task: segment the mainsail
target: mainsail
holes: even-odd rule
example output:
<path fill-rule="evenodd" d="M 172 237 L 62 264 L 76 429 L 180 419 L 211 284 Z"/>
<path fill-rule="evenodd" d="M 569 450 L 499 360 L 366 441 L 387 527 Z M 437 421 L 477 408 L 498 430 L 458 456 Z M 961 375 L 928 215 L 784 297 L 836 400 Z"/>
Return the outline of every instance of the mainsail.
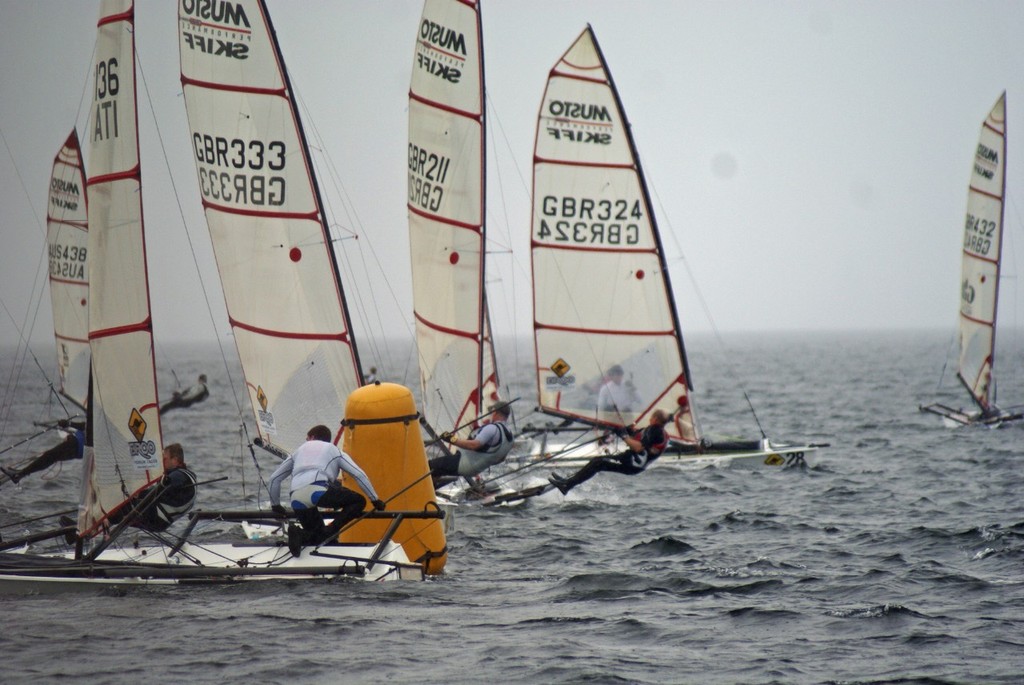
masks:
<path fill-rule="evenodd" d="M 688 396 L 690 386 L 686 358 L 662 246 L 629 125 L 597 41 L 589 25 L 551 70 L 539 113 L 534 156 L 532 251 L 534 322 L 538 391 L 541 408 L 547 412 L 592 423 L 616 425 L 645 422 L 653 411 L 660 408 L 675 417 L 667 428 L 671 437 L 688 442 L 700 440 Z M 631 396 L 608 410 L 597 407 L 600 388 L 621 366 L 623 393 Z"/>
<path fill-rule="evenodd" d="M 228 4 L 180 2 L 178 23 L 182 83 L 201 193 L 231 324 L 257 424 L 264 439 L 290 451 L 302 443 L 310 425 L 339 426 L 348 394 L 360 385 L 359 362 L 330 235 L 294 97 L 264 1 L 242 0 Z"/>
<path fill-rule="evenodd" d="M 429 424 L 439 428 L 465 425 L 483 412 L 486 402 L 497 397 L 497 377 L 484 293 L 485 249 L 485 185 L 484 90 L 482 39 L 479 4 L 473 0 L 426 0 L 418 29 L 409 94 L 408 205 L 415 319 L 424 413 Z"/>
<path fill-rule="evenodd" d="M 49 264 L 49 279 L 59 377 L 59 392 L 81 408 L 85 407 L 88 389 L 89 366 L 88 315 L 88 221 L 84 164 L 77 133 L 73 129 L 54 159 L 49 186 L 47 212 L 47 241 Z"/>
<path fill-rule="evenodd" d="M 92 379 L 86 447 L 86 475 L 78 528 L 82 535 L 94 534 L 100 521 L 136 492 L 162 475 L 162 438 L 157 406 L 157 392 L 142 208 L 142 193 L 138 145 L 134 34 L 134 8 L 132 0 L 102 0 L 94 65 L 93 109 L 89 136 L 88 181 L 89 338 L 92 364 Z"/>
<path fill-rule="evenodd" d="M 959 326 L 960 332 L 959 377 L 981 409 L 986 412 L 993 406 L 995 396 L 992 374 L 994 359 L 995 327 L 1000 273 L 1000 263 L 1004 207 L 1006 138 L 1006 97 L 1004 92 L 994 105 L 982 125 L 973 163 L 968 194 L 963 246 Z"/>

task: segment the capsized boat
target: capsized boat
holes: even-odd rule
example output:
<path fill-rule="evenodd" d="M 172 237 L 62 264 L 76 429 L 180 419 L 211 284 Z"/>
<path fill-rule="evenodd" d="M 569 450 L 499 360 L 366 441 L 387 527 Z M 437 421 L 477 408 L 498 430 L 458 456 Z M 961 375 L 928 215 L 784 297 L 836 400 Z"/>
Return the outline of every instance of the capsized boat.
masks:
<path fill-rule="evenodd" d="M 693 400 L 691 377 L 662 243 L 632 133 L 618 93 L 592 29 L 588 26 L 550 71 L 537 122 L 534 157 L 532 230 L 531 241 L 536 378 L 539 410 L 555 419 L 526 429 L 536 434 L 536 442 L 525 459 L 525 465 L 575 466 L 594 456 L 617 453 L 626 448 L 614 435 L 626 425 L 645 426 L 654 410 L 663 410 L 673 418 L 666 427 L 672 442 L 656 464 L 783 466 L 808 464 L 821 444 L 782 444 L 764 437 L 751 441 L 712 443 L 702 433 Z"/>
<path fill-rule="evenodd" d="M 994 375 L 997 307 L 1000 279 L 1006 172 L 1006 96 L 1005 91 L 992 107 L 982 124 L 972 166 L 968 192 L 962 251 L 959 323 L 959 349 L 957 377 L 974 403 L 974 408 L 953 408 L 939 402 L 920 406 L 920 410 L 940 415 L 949 426 L 980 424 L 992 426 L 1024 418 L 1024 405 L 1002 409 L 996 405 L 996 385 Z"/>

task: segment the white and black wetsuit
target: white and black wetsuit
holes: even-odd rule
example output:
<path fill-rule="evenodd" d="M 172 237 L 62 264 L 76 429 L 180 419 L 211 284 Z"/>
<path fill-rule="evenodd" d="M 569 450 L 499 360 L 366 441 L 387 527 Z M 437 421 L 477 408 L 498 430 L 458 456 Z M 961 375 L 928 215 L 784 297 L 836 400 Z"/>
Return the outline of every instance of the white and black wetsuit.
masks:
<path fill-rule="evenodd" d="M 667 445 L 668 437 L 662 426 L 651 425 L 631 437 L 640 441 L 642 446 L 640 451 L 627 450 L 613 456 L 595 457 L 569 478 L 562 480 L 560 488 L 564 493 L 591 478 L 599 472 L 608 471 L 628 475 L 635 475 L 641 472 L 660 455 Z"/>
<path fill-rule="evenodd" d="M 353 477 L 365 493 L 373 500 L 379 499 L 367 475 L 351 458 L 332 443 L 316 440 L 309 440 L 302 445 L 279 466 L 271 476 L 269 487 L 271 505 L 279 505 L 281 486 L 286 477 L 291 476 L 290 504 L 303 527 L 309 534 L 307 541 L 318 543 L 327 538 L 330 532 L 325 526 L 318 508 L 342 510 L 332 523 L 331 530 L 339 530 L 345 523 L 359 515 L 365 507 L 366 499 L 359 493 L 342 486 L 338 480 L 339 473 L 343 471 Z"/>
<path fill-rule="evenodd" d="M 478 450 L 461 449 L 453 455 L 432 459 L 429 463 L 433 476 L 457 476 L 472 477 L 493 466 L 503 462 L 512 449 L 514 438 L 511 431 L 503 422 L 498 421 L 486 424 L 472 432 L 469 439 L 481 441 L 482 445 Z"/>

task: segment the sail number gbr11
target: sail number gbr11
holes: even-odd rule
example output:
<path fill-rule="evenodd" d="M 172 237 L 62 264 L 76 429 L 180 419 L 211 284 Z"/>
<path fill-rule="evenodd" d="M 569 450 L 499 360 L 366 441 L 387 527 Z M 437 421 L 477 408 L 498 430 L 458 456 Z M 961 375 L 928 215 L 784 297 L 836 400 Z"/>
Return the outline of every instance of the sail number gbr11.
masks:
<path fill-rule="evenodd" d="M 198 165 L 201 191 L 204 198 L 243 205 L 268 206 L 283 206 L 286 199 L 286 182 L 284 176 L 264 172 L 284 172 L 287 157 L 285 141 L 276 140 L 272 141 L 232 139 L 198 133 L 193 134 L 193 145 Z"/>
<path fill-rule="evenodd" d="M 565 196 L 561 197 L 548 195 L 541 198 L 540 209 L 541 217 L 537 224 L 536 241 L 548 242 L 611 246 L 638 245 L 640 241 L 639 222 L 645 218 L 640 200 L 613 199 L 598 200 Z"/>

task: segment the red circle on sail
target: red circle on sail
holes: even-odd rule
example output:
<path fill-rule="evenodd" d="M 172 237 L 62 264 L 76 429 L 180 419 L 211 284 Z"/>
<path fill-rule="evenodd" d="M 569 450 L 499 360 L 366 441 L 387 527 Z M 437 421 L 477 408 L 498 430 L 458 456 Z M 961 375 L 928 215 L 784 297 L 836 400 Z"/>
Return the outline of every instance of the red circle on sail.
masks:
<path fill-rule="evenodd" d="M 645 272 L 641 269 L 642 270 L 637 270 L 636 275 L 636 279 L 640 280 L 644 279 L 645 275 Z"/>
<path fill-rule="evenodd" d="M 87 302 L 85 298 L 82 298 L 80 302 L 81 306 L 86 306 Z"/>
<path fill-rule="evenodd" d="M 458 263 L 460 259 L 459 253 L 455 252 L 452 252 L 449 258 L 450 264 L 454 265 Z"/>
<path fill-rule="evenodd" d="M 980 282 L 983 283 L 985 283 L 986 279 L 986 276 L 982 275 L 980 278 Z"/>
<path fill-rule="evenodd" d="M 294 262 L 299 262 L 302 257 L 302 252 L 298 247 L 294 247 L 290 250 L 289 255 L 290 259 Z"/>
<path fill-rule="evenodd" d="M 682 409 L 688 408 L 688 399 L 686 395 L 681 395 L 677 400 L 677 405 Z"/>

